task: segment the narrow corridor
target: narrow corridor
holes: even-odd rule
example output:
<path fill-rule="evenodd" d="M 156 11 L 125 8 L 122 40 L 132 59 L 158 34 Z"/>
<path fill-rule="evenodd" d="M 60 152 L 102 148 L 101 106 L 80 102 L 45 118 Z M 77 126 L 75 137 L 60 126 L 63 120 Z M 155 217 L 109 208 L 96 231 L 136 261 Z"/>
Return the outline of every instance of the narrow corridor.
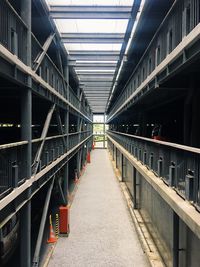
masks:
<path fill-rule="evenodd" d="M 70 227 L 71 231 L 68 238 L 61 237 L 58 241 L 48 267 L 60 266 L 61 267 L 84 266 L 82 267 L 93 266 L 145 267 L 149 266 L 147 258 L 142 249 L 135 230 L 119 185 L 114 173 L 108 154 L 107 150 L 97 149 L 92 152 L 91 159 L 91 164 L 88 164 L 85 172 L 80 182 L 71 208 L 70 221 Z"/>

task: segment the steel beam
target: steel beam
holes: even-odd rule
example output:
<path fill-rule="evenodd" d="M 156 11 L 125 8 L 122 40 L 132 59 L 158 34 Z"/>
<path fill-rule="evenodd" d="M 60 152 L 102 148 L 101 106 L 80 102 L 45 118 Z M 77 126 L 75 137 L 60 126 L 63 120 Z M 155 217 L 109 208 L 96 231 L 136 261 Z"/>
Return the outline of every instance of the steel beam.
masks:
<path fill-rule="evenodd" d="M 39 147 L 34 160 L 33 167 L 33 175 L 36 175 L 38 169 L 41 156 L 47 134 L 49 127 L 52 116 L 55 109 L 55 104 L 53 104 L 50 109 L 47 115 L 46 119 L 41 136 L 42 141 L 40 146 Z"/>
<path fill-rule="evenodd" d="M 20 267 L 30 267 L 31 265 L 31 200 L 28 200 L 28 201 L 20 211 Z"/>
<path fill-rule="evenodd" d="M 38 234 L 36 245 L 33 259 L 33 263 L 32 267 L 38 267 L 39 265 L 39 259 L 40 253 L 42 242 L 45 226 L 47 216 L 48 212 L 48 209 L 50 201 L 52 191 L 54 183 L 55 177 L 55 175 L 48 190 L 45 201 L 43 211 Z"/>
<path fill-rule="evenodd" d="M 63 43 L 109 43 L 107 44 L 112 43 L 110 44 L 117 43 L 121 43 L 123 42 L 124 34 L 120 33 L 81 33 L 77 32 L 79 33 L 61 33 L 61 39 Z"/>
<path fill-rule="evenodd" d="M 65 149 L 67 149 L 67 143 L 64 136 L 65 133 L 63 127 L 61 119 L 59 110 L 56 110 L 56 117 L 58 125 L 58 129 L 59 133 L 64 137 L 62 138 Z"/>
<path fill-rule="evenodd" d="M 73 6 L 67 6 L 51 5 L 50 8 L 50 14 L 53 19 L 129 19 L 131 16 L 131 10 L 132 6 L 83 6 L 79 5 Z"/>
<path fill-rule="evenodd" d="M 119 57 L 120 53 L 119 51 L 95 51 L 91 50 L 91 51 L 69 50 L 69 57 L 73 60 L 84 60 L 89 61 L 91 60 L 96 61 L 94 60 L 103 61 L 117 61 Z"/>
<path fill-rule="evenodd" d="M 21 134 L 22 140 L 28 141 L 28 144 L 24 153 L 23 158 L 23 162 L 26 175 L 25 178 L 29 181 L 31 177 L 32 148 L 31 140 L 32 138 L 32 133 L 31 129 L 32 121 L 32 92 L 30 88 L 32 88 L 32 80 L 29 74 L 27 82 L 28 87 L 24 89 L 22 94 L 21 111 Z M 31 267 L 31 200 L 28 200 L 24 207 L 20 210 L 20 267 Z M 31 68 L 32 64 L 32 49 L 31 51 L 32 44 L 31 21 L 32 15 L 32 11 L 31 0 L 21 0 L 20 4 L 21 16 L 22 19 L 25 23 L 27 27 L 26 46 L 24 53 L 26 53 L 26 65 Z M 27 192 L 27 196 L 30 197 L 31 193 L 31 188 L 29 188 Z"/>
<path fill-rule="evenodd" d="M 51 33 L 50 35 L 45 42 L 42 48 L 44 50 L 40 53 L 39 53 L 34 61 L 33 71 L 34 70 L 36 72 L 42 62 L 43 59 L 47 51 L 50 46 L 55 35 L 55 33 Z"/>

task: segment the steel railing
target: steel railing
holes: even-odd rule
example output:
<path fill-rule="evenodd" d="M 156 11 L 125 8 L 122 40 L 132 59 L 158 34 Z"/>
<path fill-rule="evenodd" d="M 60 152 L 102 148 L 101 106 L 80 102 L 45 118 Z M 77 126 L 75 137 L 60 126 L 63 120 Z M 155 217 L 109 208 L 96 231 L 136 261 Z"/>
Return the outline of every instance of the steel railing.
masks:
<path fill-rule="evenodd" d="M 112 138 L 132 155 L 139 161 L 153 171 L 157 176 L 162 178 L 164 182 L 175 189 L 182 197 L 187 199 L 191 201 L 198 206 L 200 205 L 200 149 L 172 143 L 154 140 L 152 139 L 131 135 L 114 131 L 108 131 L 107 134 Z"/>
<path fill-rule="evenodd" d="M 27 28 L 25 24 L 20 17 L 11 6 L 10 4 L 4 1 L 1 1 L 0 8 L 0 43 L 4 46 L 12 53 L 16 55 L 20 60 L 26 64 L 27 54 L 27 45 L 26 47 L 27 39 Z"/>
<path fill-rule="evenodd" d="M 23 183 L 26 179 L 26 158 L 24 157 L 28 142 L 23 140 L 22 142 L 11 143 L 11 144 L 0 145 L 0 198 L 9 191 Z M 41 171 L 43 169 L 54 161 L 79 144 L 91 135 L 91 131 L 84 131 L 62 135 L 47 137 L 44 144 L 37 172 Z M 32 169 L 34 174 L 34 161 L 35 157 L 42 142 L 41 138 L 32 140 Z"/>

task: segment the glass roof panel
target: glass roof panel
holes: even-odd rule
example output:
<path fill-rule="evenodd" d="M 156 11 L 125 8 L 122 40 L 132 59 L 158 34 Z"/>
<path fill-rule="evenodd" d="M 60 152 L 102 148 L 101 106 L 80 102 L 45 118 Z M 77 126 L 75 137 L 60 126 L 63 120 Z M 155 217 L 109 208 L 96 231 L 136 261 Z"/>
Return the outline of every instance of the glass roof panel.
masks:
<path fill-rule="evenodd" d="M 108 51 L 106 50 L 113 51 L 120 51 L 121 47 L 122 44 L 94 44 L 78 43 L 72 44 L 74 43 L 67 44 L 65 43 L 64 45 L 67 50 L 70 51 L 77 50 L 92 51 Z"/>
<path fill-rule="evenodd" d="M 78 60 L 75 62 L 80 63 L 117 63 L 117 61 L 99 61 L 97 60 L 93 61 L 89 61 L 85 60 L 87 61 L 82 60 Z"/>
<path fill-rule="evenodd" d="M 47 0 L 48 4 L 51 5 L 99 5 L 105 5 L 124 6 L 128 5 L 129 6 L 133 4 L 133 0 L 83 0 L 85 1 L 81 0 Z"/>
<path fill-rule="evenodd" d="M 125 20 L 115 20 L 111 19 L 107 20 L 103 19 L 83 19 L 85 20 L 79 19 L 56 19 L 55 22 L 59 32 L 64 33 L 64 32 L 71 33 L 125 33 L 128 21 L 129 20 L 123 19 Z"/>
<path fill-rule="evenodd" d="M 100 69 L 94 70 L 90 70 L 86 69 L 88 70 L 77 70 L 77 72 L 81 74 L 81 72 L 87 72 L 85 71 L 92 73 L 93 72 L 97 73 L 96 72 L 100 73 L 103 72 L 103 73 L 108 72 L 112 73 L 115 72 L 115 69 L 104 70 Z"/>

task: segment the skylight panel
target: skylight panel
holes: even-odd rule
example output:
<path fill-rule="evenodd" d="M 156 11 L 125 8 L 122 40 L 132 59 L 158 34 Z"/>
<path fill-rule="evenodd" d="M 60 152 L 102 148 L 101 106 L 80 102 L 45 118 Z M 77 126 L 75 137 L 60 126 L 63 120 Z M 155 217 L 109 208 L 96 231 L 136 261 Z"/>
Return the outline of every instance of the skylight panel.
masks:
<path fill-rule="evenodd" d="M 72 44 L 74 43 L 67 44 L 65 43 L 64 45 L 67 50 L 70 51 L 76 50 L 93 51 L 120 51 L 122 44 L 84 44 L 80 43 Z"/>
<path fill-rule="evenodd" d="M 115 69 L 95 69 L 97 70 L 91 69 L 87 69 L 87 73 L 88 72 L 92 72 L 90 73 L 95 72 L 99 72 L 97 73 L 101 74 L 101 72 L 109 72 L 114 73 L 115 71 Z M 77 67 L 75 67 L 76 72 L 79 74 L 81 74 L 81 72 L 85 72 L 86 70 L 80 69 Z"/>
<path fill-rule="evenodd" d="M 125 20 L 115 20 L 109 19 L 111 20 L 99 19 L 92 19 L 94 20 L 88 19 L 83 19 L 85 20 L 79 19 L 56 19 L 55 22 L 59 32 L 64 33 L 92 33 L 125 33 L 128 21 L 129 20 L 123 19 Z"/>
<path fill-rule="evenodd" d="M 110 5 L 117 6 L 129 6 L 133 4 L 133 0 L 83 0 L 85 1 L 81 0 L 46 0 L 49 5 L 96 5 L 100 6 L 101 5 L 105 5 L 112 6 Z"/>

